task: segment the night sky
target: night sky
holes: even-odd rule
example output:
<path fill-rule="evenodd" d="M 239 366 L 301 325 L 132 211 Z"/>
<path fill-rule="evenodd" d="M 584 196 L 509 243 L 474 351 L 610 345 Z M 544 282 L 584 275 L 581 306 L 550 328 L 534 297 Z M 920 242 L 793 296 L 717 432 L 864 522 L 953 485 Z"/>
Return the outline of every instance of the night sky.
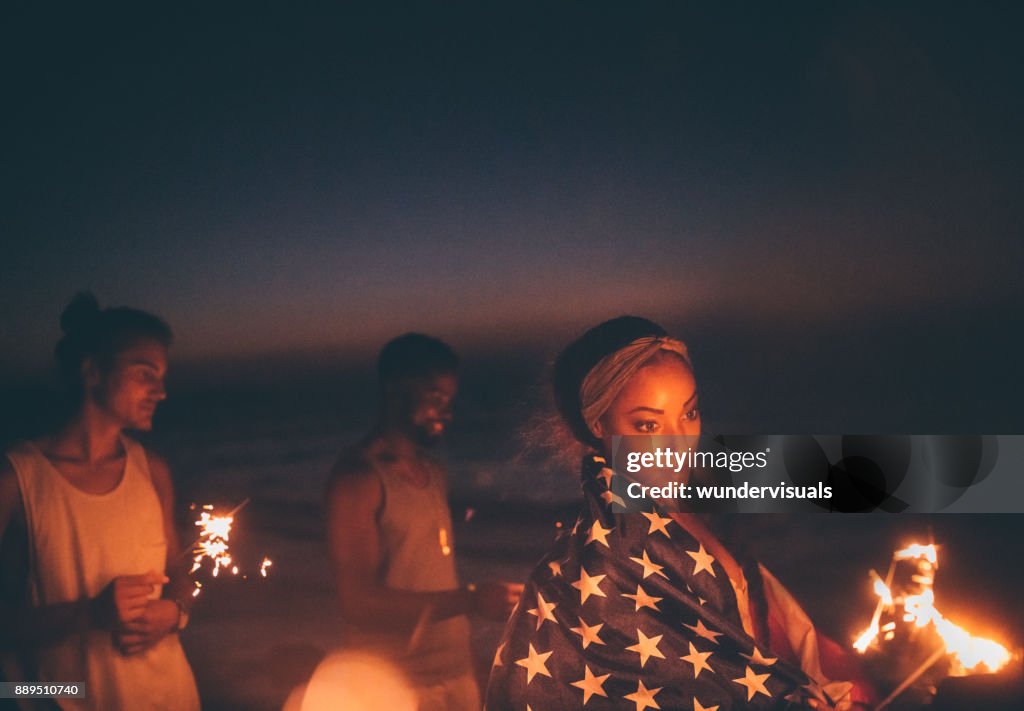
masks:
<path fill-rule="evenodd" d="M 629 311 L 666 321 L 685 338 L 706 332 L 704 361 L 737 365 L 761 347 L 780 354 L 755 377 L 783 362 L 821 358 L 812 335 L 824 333 L 851 363 L 886 360 L 879 373 L 893 382 L 923 353 L 947 352 L 948 358 L 927 366 L 920 393 L 961 366 L 973 373 L 954 395 L 1021 393 L 1011 352 L 1019 349 L 1024 180 L 1024 58 L 1015 3 L 738 6 L 706 3 L 704 8 L 587 3 L 468 5 L 432 3 L 367 12 L 162 7 L 163 13 L 103 15 L 93 8 L 36 10 L 21 2 L 3 12 L 4 125 L 0 370 L 16 374 L 48 366 L 60 309 L 77 289 L 93 289 L 103 303 L 141 306 L 163 315 L 177 331 L 176 357 L 185 363 L 307 353 L 368 355 L 389 337 L 410 329 L 440 334 L 462 348 L 516 349 L 534 343 L 557 344 L 602 319 Z M 837 332 L 876 345 L 864 354 L 834 343 Z M 706 352 L 725 348 L 735 328 L 739 353 Z"/>

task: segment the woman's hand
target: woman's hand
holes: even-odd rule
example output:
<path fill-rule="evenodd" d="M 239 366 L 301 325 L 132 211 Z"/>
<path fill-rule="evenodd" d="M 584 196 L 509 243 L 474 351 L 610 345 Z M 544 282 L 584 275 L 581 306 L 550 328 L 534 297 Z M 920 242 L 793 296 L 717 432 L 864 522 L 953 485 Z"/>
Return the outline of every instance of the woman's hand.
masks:
<path fill-rule="evenodd" d="M 524 584 L 499 581 L 488 581 L 472 587 L 472 611 L 488 620 L 503 621 L 507 620 L 518 603 L 524 588 Z"/>

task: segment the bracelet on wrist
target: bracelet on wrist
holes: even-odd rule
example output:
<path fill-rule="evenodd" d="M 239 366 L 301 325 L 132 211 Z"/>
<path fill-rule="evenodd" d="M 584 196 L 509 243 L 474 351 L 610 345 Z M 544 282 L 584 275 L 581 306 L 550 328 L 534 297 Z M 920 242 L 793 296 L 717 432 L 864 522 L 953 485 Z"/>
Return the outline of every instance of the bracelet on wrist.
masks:
<path fill-rule="evenodd" d="M 183 603 L 178 598 L 172 598 L 172 601 L 176 606 L 178 614 L 174 627 L 172 628 L 172 632 L 179 632 L 187 626 L 189 619 L 189 614 Z"/>

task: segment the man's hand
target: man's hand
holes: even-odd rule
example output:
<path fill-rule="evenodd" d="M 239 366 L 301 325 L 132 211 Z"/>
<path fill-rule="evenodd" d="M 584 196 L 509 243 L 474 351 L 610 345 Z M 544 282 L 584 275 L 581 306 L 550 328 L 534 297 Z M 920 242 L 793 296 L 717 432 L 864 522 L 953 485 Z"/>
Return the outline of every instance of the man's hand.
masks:
<path fill-rule="evenodd" d="M 519 583 L 512 583 L 501 581 L 489 581 L 478 584 L 473 594 L 473 611 L 486 619 L 497 621 L 504 621 L 508 619 L 523 593 L 524 585 Z"/>
<path fill-rule="evenodd" d="M 118 577 L 111 581 L 101 593 L 91 601 L 91 613 L 96 626 L 103 629 L 118 630 L 130 622 L 137 619 L 143 615 L 157 586 L 169 582 L 167 577 L 154 571 L 150 571 L 144 574 Z"/>
<path fill-rule="evenodd" d="M 152 647 L 176 628 L 179 618 L 179 608 L 174 601 L 166 599 L 149 600 L 139 617 L 122 625 L 114 634 L 114 644 L 122 654 L 129 655 L 140 653 Z"/>

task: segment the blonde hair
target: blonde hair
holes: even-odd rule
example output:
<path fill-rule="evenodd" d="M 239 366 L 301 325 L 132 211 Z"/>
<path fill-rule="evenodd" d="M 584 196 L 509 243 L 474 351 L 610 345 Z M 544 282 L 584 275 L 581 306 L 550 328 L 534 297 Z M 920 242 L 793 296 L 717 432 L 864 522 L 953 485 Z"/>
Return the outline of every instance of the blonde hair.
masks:
<path fill-rule="evenodd" d="M 591 432 L 596 434 L 596 426 L 601 417 L 605 414 L 622 389 L 635 373 L 661 352 L 677 353 L 690 367 L 690 361 L 687 348 L 684 342 L 665 336 L 646 336 L 635 340 L 601 359 L 586 375 L 580 387 L 581 413 L 584 421 Z"/>

